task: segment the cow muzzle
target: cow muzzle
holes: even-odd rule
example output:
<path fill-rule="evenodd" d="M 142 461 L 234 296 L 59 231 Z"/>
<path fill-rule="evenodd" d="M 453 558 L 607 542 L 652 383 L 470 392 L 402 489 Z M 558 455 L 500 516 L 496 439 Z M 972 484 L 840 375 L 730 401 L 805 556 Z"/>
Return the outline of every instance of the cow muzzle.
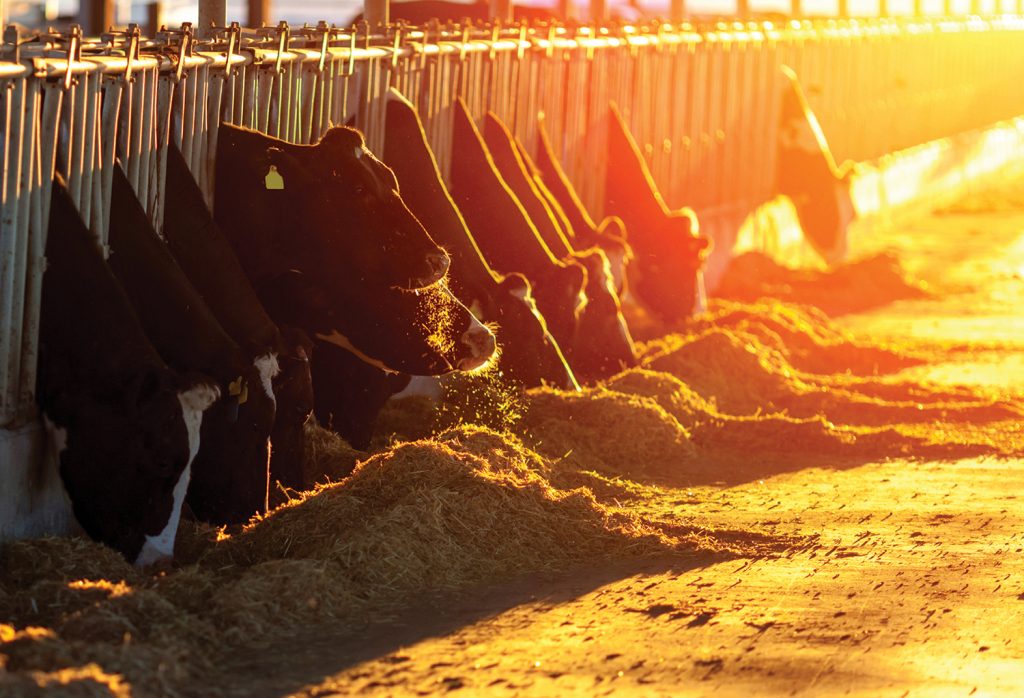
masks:
<path fill-rule="evenodd" d="M 450 262 L 450 257 L 443 251 L 429 252 L 425 258 L 427 274 L 422 278 L 417 280 L 418 288 L 424 288 L 430 286 L 444 278 L 449 268 Z"/>
<path fill-rule="evenodd" d="M 495 354 L 497 347 L 495 336 L 489 329 L 474 319 L 471 323 L 469 329 L 463 333 L 460 339 L 460 345 L 468 350 L 468 354 L 460 356 L 456 362 L 457 369 L 461 371 L 474 371 L 486 365 Z"/>

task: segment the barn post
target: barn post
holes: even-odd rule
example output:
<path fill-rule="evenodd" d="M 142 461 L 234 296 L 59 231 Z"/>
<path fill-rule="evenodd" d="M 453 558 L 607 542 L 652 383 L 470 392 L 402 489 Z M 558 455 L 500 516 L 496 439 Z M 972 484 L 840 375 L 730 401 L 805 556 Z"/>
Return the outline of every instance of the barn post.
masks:
<path fill-rule="evenodd" d="M 247 7 L 247 26 L 252 27 L 260 27 L 265 26 L 270 19 L 270 0 L 248 0 Z"/>
<path fill-rule="evenodd" d="M 226 27 L 226 0 L 199 0 L 198 24 L 196 33 L 198 38 L 203 39 L 213 38 L 213 27 Z"/>
<path fill-rule="evenodd" d="M 505 23 L 510 22 L 513 20 L 512 0 L 489 0 L 489 18 L 493 21 L 497 21 Z"/>
<path fill-rule="evenodd" d="M 744 19 L 750 16 L 749 0 L 736 0 L 736 16 L 740 18 L 740 19 Z"/>
<path fill-rule="evenodd" d="M 156 0 L 147 4 L 146 27 L 145 35 L 152 38 L 160 29 L 164 23 L 163 12 L 163 4 L 162 0 Z"/>
<path fill-rule="evenodd" d="M 389 0 L 364 0 L 364 18 L 368 25 L 371 32 L 376 29 L 387 26 L 390 21 L 390 16 Z"/>
<path fill-rule="evenodd" d="M 576 11 L 572 0 L 557 0 L 556 5 L 556 16 L 562 21 L 567 21 L 575 18 Z"/>
<path fill-rule="evenodd" d="M 848 0 L 838 0 L 837 15 L 840 19 L 845 19 L 849 18 L 849 11 Z"/>
<path fill-rule="evenodd" d="M 79 13 L 79 22 L 83 27 L 84 35 L 96 36 L 108 30 L 115 23 L 115 0 L 83 0 Z"/>
<path fill-rule="evenodd" d="M 680 23 L 684 21 L 686 12 L 685 0 L 671 0 L 670 5 L 670 20 L 674 23 Z"/>
<path fill-rule="evenodd" d="M 795 18 L 799 18 L 803 15 L 802 4 L 802 0 L 791 0 L 791 8 L 790 13 L 791 17 Z"/>
<path fill-rule="evenodd" d="M 607 0 L 590 0 L 590 20 L 597 23 L 602 23 L 606 21 L 607 17 Z"/>

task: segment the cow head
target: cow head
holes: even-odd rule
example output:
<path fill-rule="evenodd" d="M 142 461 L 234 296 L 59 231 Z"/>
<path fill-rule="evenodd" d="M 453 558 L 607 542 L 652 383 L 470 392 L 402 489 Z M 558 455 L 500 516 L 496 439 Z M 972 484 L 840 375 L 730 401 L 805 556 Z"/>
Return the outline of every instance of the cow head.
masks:
<path fill-rule="evenodd" d="M 661 244 L 651 249 L 638 249 L 636 262 L 631 266 L 629 285 L 646 307 L 667 322 L 673 323 L 681 321 L 702 309 L 703 297 L 702 267 L 711 242 L 700 235 L 696 216 L 691 209 L 681 209 L 665 217 L 657 232 Z M 660 255 L 658 249 L 665 250 Z"/>
<path fill-rule="evenodd" d="M 231 240 L 247 272 L 257 283 L 290 269 L 299 269 L 327 287 L 356 298 L 368 286 L 413 289 L 427 287 L 442 278 L 450 262 L 445 252 L 436 245 L 402 201 L 393 172 L 367 150 L 361 133 L 346 127 L 331 128 L 315 146 L 298 146 L 235 126 L 223 125 L 218 140 L 216 206 L 216 219 Z"/>
<path fill-rule="evenodd" d="M 311 359 L 313 351 L 313 343 L 306 333 L 299 329 L 283 326 L 280 331 L 286 348 L 280 356 L 281 372 L 274 378 L 273 387 L 277 407 L 271 439 L 272 449 L 270 464 L 270 480 L 292 489 L 303 489 L 306 485 L 304 472 L 305 450 L 304 427 L 314 408 L 314 399 L 311 372 Z"/>
<path fill-rule="evenodd" d="M 499 283 L 499 296 L 482 311 L 487 321 L 496 325 L 501 354 L 497 365 L 503 378 L 529 388 L 544 385 L 551 385 L 565 389 L 579 389 L 578 383 L 557 342 L 548 330 L 545 320 L 538 310 L 534 299 L 529 281 L 521 274 L 513 273 L 505 276 Z"/>
<path fill-rule="evenodd" d="M 264 285 L 259 291 L 273 317 L 287 317 L 289 323 L 304 330 L 316 339 L 348 350 L 384 370 L 425 376 L 440 375 L 456 370 L 470 371 L 483 367 L 493 356 L 496 348 L 494 336 L 449 291 L 443 282 L 417 291 L 380 289 L 369 303 L 358 305 L 345 304 L 304 274 L 293 270 Z"/>
<path fill-rule="evenodd" d="M 588 300 L 585 291 L 587 276 L 585 268 L 576 262 L 560 262 L 552 264 L 541 274 L 531 279 L 533 293 L 537 307 L 544 318 L 548 328 L 561 347 L 569 347 L 575 343 L 581 318 Z"/>
<path fill-rule="evenodd" d="M 222 397 L 206 413 L 201 432 L 202 448 L 196 457 L 192 481 L 188 495 L 188 503 L 199 519 L 219 523 L 244 523 L 256 513 L 266 512 L 268 504 L 268 473 L 270 454 L 270 436 L 275 421 L 276 403 L 272 388 L 272 377 L 277 374 L 277 361 L 269 375 L 256 363 L 241 359 L 236 364 L 237 377 L 221 387 Z"/>
<path fill-rule="evenodd" d="M 588 302 L 583 311 L 578 339 L 571 349 L 569 359 L 574 369 L 581 378 L 594 379 L 607 377 L 636 364 L 635 350 L 629 329 L 622 314 L 619 299 L 615 289 L 609 261 L 604 252 L 595 248 L 577 254 L 574 258 L 587 268 L 587 282 L 586 291 Z"/>
<path fill-rule="evenodd" d="M 176 379 L 167 368 L 148 366 L 129 374 L 121 385 L 110 385 L 105 393 L 61 393 L 42 406 L 62 479 L 77 521 L 91 537 L 120 551 L 127 559 L 143 566 L 171 557 L 181 509 L 189 479 L 192 461 L 199 447 L 199 431 L 204 412 L 217 398 L 220 392 L 209 379 L 193 376 Z"/>

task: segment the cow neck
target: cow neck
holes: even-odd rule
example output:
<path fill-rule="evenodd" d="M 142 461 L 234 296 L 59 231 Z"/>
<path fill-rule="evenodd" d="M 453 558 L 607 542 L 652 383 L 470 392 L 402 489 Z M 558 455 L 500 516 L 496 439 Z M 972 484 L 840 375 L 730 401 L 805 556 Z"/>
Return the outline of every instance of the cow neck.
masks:
<path fill-rule="evenodd" d="M 40 333 L 40 398 L 45 400 L 57 385 L 92 388 L 105 393 L 126 375 L 165 366 L 143 329 L 126 295 L 102 257 L 95 238 L 82 221 L 62 181 L 58 178 L 53 185 L 46 251 L 48 272 L 44 277 Z"/>
<path fill-rule="evenodd" d="M 485 117 L 484 138 L 499 173 L 523 206 L 539 235 L 556 256 L 563 259 L 575 252 L 555 218 L 553 213 L 534 184 L 507 128 L 493 113 L 489 112 Z"/>
<path fill-rule="evenodd" d="M 605 213 L 620 216 L 626 223 L 632 240 L 639 242 L 651 237 L 670 212 L 662 198 L 637 144 L 629 132 L 617 109 L 613 105 L 610 110 L 605 196 Z"/>
<path fill-rule="evenodd" d="M 572 229 L 578 236 L 586 230 L 596 230 L 596 224 L 583 204 L 556 156 L 547 134 L 544 120 L 539 117 L 537 134 L 539 143 L 536 163 L 539 176 L 554 199 L 558 201 L 569 220 Z"/>
<path fill-rule="evenodd" d="M 557 258 L 536 231 L 522 206 L 498 172 L 479 133 L 462 103 L 457 101 L 453 138 L 452 186 L 455 200 L 488 262 L 501 273 L 522 272 L 528 276 L 543 274 L 557 263 Z"/>
<path fill-rule="evenodd" d="M 179 371 L 202 371 L 217 379 L 222 385 L 237 379 L 242 370 L 241 352 L 237 344 L 228 336 L 154 231 L 120 166 L 115 166 L 110 221 L 110 242 L 112 251 L 109 263 L 115 275 L 124 287 L 146 331 L 164 360 Z"/>
<path fill-rule="evenodd" d="M 430 234 L 454 259 L 448 274 L 451 286 L 460 300 L 471 303 L 474 299 L 465 295 L 479 293 L 498 285 L 497 274 L 491 269 L 443 181 L 435 158 L 414 108 L 402 98 L 389 93 L 387 110 L 384 158 L 397 177 L 403 199 Z"/>
<path fill-rule="evenodd" d="M 222 326 L 252 357 L 281 353 L 283 346 L 279 331 L 264 309 L 229 243 L 207 207 L 203 195 L 176 145 L 170 144 L 167 155 L 165 235 L 170 251 Z"/>

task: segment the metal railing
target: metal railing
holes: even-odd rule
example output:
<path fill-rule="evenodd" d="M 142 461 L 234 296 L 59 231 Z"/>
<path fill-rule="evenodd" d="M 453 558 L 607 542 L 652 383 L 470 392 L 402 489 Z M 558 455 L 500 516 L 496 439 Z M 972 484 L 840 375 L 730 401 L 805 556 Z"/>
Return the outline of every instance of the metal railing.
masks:
<path fill-rule="evenodd" d="M 107 244 L 112 169 L 118 160 L 159 231 L 163 217 L 165 154 L 171 140 L 181 148 L 198 182 L 212 201 L 213 162 L 220 120 L 252 127 L 293 142 L 314 143 L 329 126 L 354 121 L 377 153 L 383 144 L 384 94 L 393 85 L 417 105 L 444 173 L 451 163 L 451 106 L 460 95 L 476 118 L 493 109 L 531 149 L 536 144 L 537 112 L 545 112 L 549 136 L 586 203 L 600 215 L 604 166 L 604 124 L 610 99 L 619 103 L 670 205 L 690 205 L 706 218 L 725 210 L 747 212 L 774 194 L 774 163 L 781 64 L 796 69 L 838 158 L 867 160 L 897 149 L 976 128 L 1024 113 L 1024 94 L 1016 88 L 1024 67 L 1024 20 L 1009 16 L 980 20 L 747 23 L 566 28 L 558 26 L 396 28 L 376 36 L 326 26 L 243 30 L 236 26 L 220 30 L 213 41 L 196 42 L 189 26 L 145 40 L 134 27 L 90 41 L 77 34 L 43 36 L 21 45 L 10 35 L 0 65 L 0 197 L 0 428 L 34 419 L 35 363 L 49 189 L 55 168 L 65 175 L 78 208 L 101 245 Z"/>

